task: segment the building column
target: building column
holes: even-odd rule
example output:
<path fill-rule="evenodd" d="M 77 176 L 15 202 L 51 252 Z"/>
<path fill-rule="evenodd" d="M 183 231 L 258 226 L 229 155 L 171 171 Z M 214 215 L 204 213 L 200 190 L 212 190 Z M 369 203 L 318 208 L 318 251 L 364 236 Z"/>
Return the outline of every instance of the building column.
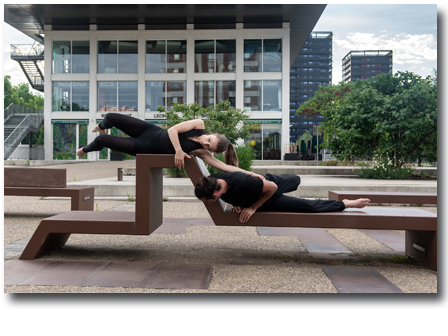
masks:
<path fill-rule="evenodd" d="M 283 34 L 282 47 L 282 115 L 281 138 L 281 160 L 283 160 L 285 153 L 285 148 L 289 147 L 290 135 L 290 130 L 289 126 L 290 122 L 290 116 L 289 112 L 290 106 L 290 80 L 289 76 L 290 72 L 290 27 L 289 22 L 283 22 L 283 30 L 286 32 Z"/>
<path fill-rule="evenodd" d="M 44 90 L 44 151 L 44 160 L 48 161 L 53 160 L 53 132 L 51 119 L 52 103 L 52 76 L 51 72 L 52 52 L 52 43 L 51 32 L 52 28 L 51 25 L 44 25 L 45 38 L 44 45 L 44 60 L 47 60 L 50 65 L 45 67 L 44 74 L 44 86 L 47 90 Z"/>

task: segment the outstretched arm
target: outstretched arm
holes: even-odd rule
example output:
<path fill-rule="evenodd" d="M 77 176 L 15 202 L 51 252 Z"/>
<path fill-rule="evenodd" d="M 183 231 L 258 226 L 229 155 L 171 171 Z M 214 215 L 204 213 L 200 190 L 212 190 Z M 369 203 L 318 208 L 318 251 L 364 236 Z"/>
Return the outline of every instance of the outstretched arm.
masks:
<path fill-rule="evenodd" d="M 173 126 L 168 129 L 168 134 L 171 142 L 175 150 L 175 164 L 177 168 L 184 168 L 184 157 L 190 158 L 190 156 L 185 153 L 182 149 L 180 145 L 178 133 L 184 133 L 193 129 L 204 129 L 205 127 L 204 122 L 200 119 L 196 119 L 194 120 L 186 121 Z"/>
<path fill-rule="evenodd" d="M 263 188 L 262 193 L 259 199 L 251 206 L 250 207 L 241 209 L 242 208 L 238 208 L 233 212 L 237 212 L 241 214 L 240 215 L 239 219 L 241 223 L 246 223 L 259 207 L 265 203 L 275 192 L 277 189 L 277 185 L 273 182 L 267 180 L 263 180 Z"/>
<path fill-rule="evenodd" d="M 189 154 L 195 155 L 202 159 L 205 162 L 211 166 L 222 171 L 231 173 L 234 172 L 240 172 L 245 173 L 254 177 L 265 179 L 265 177 L 261 175 L 248 171 L 242 169 L 231 165 L 227 165 L 227 164 L 217 159 L 209 152 L 205 150 L 201 149 L 193 151 Z"/>

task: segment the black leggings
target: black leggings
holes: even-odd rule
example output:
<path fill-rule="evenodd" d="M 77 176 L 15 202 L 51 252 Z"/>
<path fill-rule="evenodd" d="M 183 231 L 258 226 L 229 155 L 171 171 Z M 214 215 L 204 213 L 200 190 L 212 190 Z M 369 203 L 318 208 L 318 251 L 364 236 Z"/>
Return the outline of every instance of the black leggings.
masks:
<path fill-rule="evenodd" d="M 146 128 L 147 123 L 139 119 L 132 117 L 116 113 L 108 113 L 104 118 L 99 125 L 99 128 L 104 130 L 115 127 L 132 137 L 130 138 L 121 137 L 104 134 L 97 136 L 93 142 L 83 148 L 84 153 L 95 151 L 100 151 L 105 147 L 128 154 L 133 155 L 137 155 L 137 138 Z"/>

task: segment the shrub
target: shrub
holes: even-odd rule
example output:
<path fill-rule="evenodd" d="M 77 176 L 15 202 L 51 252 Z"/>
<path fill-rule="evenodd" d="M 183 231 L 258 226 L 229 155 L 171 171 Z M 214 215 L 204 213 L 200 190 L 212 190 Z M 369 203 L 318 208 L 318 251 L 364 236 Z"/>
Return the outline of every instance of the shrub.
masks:
<path fill-rule="evenodd" d="M 173 168 L 167 168 L 166 170 L 168 175 L 172 177 L 188 177 L 188 175 L 185 169 Z"/>
<path fill-rule="evenodd" d="M 391 164 L 380 163 L 376 163 L 372 166 L 365 166 L 360 169 L 356 170 L 357 177 L 368 179 L 409 179 L 413 172 L 412 168 L 406 167 L 398 168 Z"/>
<path fill-rule="evenodd" d="M 251 171 L 252 162 L 255 157 L 255 154 L 252 147 L 251 147 L 249 143 L 244 144 L 246 145 L 240 145 L 242 146 L 235 147 L 235 150 L 239 160 L 239 168 L 240 168 L 247 171 Z M 223 171 L 221 171 L 208 165 L 207 166 L 208 169 L 210 173 L 211 174 L 219 173 Z M 224 156 L 221 152 L 220 154 L 215 154 L 215 158 L 223 162 L 226 160 L 224 160 Z"/>

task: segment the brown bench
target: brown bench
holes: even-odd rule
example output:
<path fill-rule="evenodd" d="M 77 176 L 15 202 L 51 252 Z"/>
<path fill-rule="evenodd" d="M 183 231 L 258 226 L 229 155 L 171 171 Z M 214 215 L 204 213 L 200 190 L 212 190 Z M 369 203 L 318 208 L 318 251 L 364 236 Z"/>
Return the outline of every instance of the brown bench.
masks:
<path fill-rule="evenodd" d="M 392 203 L 415 204 L 437 204 L 437 193 L 426 193 L 404 192 L 386 192 L 364 191 L 328 191 L 328 198 L 331 200 L 336 200 L 341 201 L 345 199 L 370 198 L 371 203 Z"/>
<path fill-rule="evenodd" d="M 4 192 L 5 196 L 42 196 L 46 197 L 50 196 L 67 197 L 71 197 L 71 210 L 93 211 L 94 205 L 94 187 L 67 186 L 66 181 L 66 169 L 56 168 L 17 167 L 4 167 Z"/>
<path fill-rule="evenodd" d="M 124 234 L 149 235 L 163 223 L 163 168 L 174 168 L 174 155 L 164 155 L 138 154 L 136 162 L 136 212 L 71 212 L 58 215 L 42 220 L 19 259 L 33 259 L 50 250 L 64 245 L 71 233 L 104 234 Z M 204 204 L 215 224 L 225 226 L 261 226 L 327 228 L 360 229 L 379 229 L 406 230 L 406 253 L 427 264 L 437 270 L 437 215 L 429 212 L 417 209 L 400 209 L 378 208 L 351 209 L 335 213 L 293 213 L 271 212 L 256 212 L 247 223 L 241 224 L 238 219 L 240 214 L 231 212 L 227 204 L 221 201 Z M 185 161 L 185 167 L 193 184 L 209 173 L 202 161 L 194 157 Z"/>

